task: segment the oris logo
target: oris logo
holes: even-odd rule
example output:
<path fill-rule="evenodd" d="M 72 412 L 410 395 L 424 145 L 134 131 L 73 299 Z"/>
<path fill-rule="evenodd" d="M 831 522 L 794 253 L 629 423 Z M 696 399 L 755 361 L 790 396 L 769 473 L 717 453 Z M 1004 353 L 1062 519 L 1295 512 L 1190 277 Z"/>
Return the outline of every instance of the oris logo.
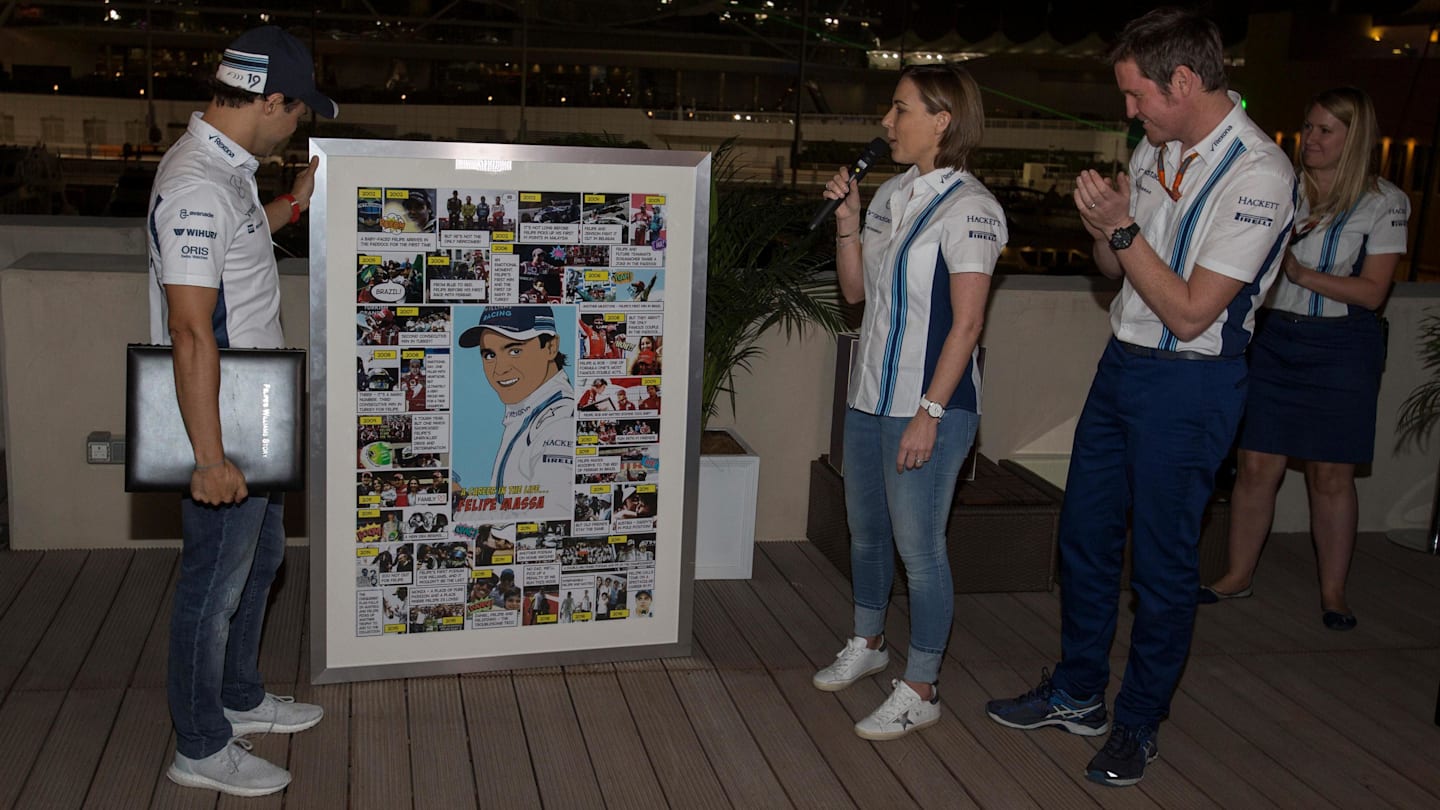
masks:
<path fill-rule="evenodd" d="M 180 249 L 180 256 L 190 258 L 208 258 L 210 253 L 210 248 L 206 246 L 182 245 Z"/>

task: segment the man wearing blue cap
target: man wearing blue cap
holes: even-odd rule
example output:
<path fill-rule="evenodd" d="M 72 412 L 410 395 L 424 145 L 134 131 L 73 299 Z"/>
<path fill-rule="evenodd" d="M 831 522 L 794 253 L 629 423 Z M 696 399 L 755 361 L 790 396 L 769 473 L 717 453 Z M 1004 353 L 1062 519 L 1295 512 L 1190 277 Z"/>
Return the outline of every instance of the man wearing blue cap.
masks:
<path fill-rule="evenodd" d="M 559 350 L 557 329 L 551 306 L 493 306 L 483 309 L 478 324 L 462 333 L 458 341 L 461 348 L 480 348 L 485 375 L 505 407 L 504 432 L 493 463 L 492 480 L 497 499 L 505 499 L 509 486 L 538 485 L 546 500 L 544 508 L 549 511 L 573 491 L 574 399 L 570 381 L 564 370 L 567 358 Z"/>
<path fill-rule="evenodd" d="M 148 213 L 151 335 L 154 344 L 172 344 L 178 401 L 194 452 L 195 466 L 182 509 L 183 552 L 172 612 L 167 690 L 178 750 L 166 775 L 178 784 L 255 797 L 282 790 L 291 779 L 288 771 L 251 754 L 243 735 L 268 732 L 291 733 L 316 725 L 323 709 L 266 693 L 257 665 L 267 593 L 284 556 L 283 494 L 248 491 L 244 472 L 224 457 L 218 405 L 220 348 L 276 348 L 284 342 L 279 320 L 278 270 L 271 245 L 271 233 L 298 221 L 312 194 L 318 158 L 297 175 L 291 192 L 266 203 L 261 200 L 254 177 L 259 161 L 289 139 L 307 108 L 333 119 L 339 107 L 315 88 L 311 56 L 297 39 L 272 26 L 243 33 L 226 51 L 211 87 L 213 98 L 203 113 L 193 114 L 186 132 L 170 149 L 158 167 Z"/>

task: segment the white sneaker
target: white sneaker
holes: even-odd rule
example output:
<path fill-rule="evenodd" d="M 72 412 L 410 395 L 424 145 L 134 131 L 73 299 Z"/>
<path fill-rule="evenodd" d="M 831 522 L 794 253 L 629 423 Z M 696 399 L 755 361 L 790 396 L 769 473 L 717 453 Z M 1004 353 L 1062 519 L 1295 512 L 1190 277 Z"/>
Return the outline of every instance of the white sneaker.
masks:
<path fill-rule="evenodd" d="M 212 790 L 243 797 L 257 797 L 277 792 L 285 788 L 291 781 L 291 774 L 286 770 L 251 753 L 251 744 L 246 740 L 235 738 L 219 751 L 202 759 L 191 759 L 177 753 L 167 773 L 168 778 L 179 785 Z"/>
<path fill-rule="evenodd" d="M 884 703 L 868 716 L 855 725 L 855 731 L 860 737 L 871 740 L 889 740 L 898 738 L 914 730 L 932 725 L 940 719 L 938 688 L 933 686 L 934 694 L 930 700 L 923 699 L 905 682 L 897 679 L 891 682 L 894 690 Z"/>
<path fill-rule="evenodd" d="M 275 695 L 267 693 L 259 705 L 249 711 L 236 711 L 226 708 L 223 712 L 232 725 L 232 734 L 237 737 L 257 733 L 294 733 L 313 727 L 323 718 L 323 708 L 317 705 L 296 702 L 293 697 Z"/>
<path fill-rule="evenodd" d="M 812 680 L 815 687 L 824 691 L 840 691 L 862 678 L 882 671 L 888 666 L 889 660 L 888 646 L 883 640 L 880 648 L 872 650 L 867 648 L 867 642 L 865 638 L 857 636 L 850 639 L 843 650 L 837 654 L 835 662 L 816 673 Z"/>

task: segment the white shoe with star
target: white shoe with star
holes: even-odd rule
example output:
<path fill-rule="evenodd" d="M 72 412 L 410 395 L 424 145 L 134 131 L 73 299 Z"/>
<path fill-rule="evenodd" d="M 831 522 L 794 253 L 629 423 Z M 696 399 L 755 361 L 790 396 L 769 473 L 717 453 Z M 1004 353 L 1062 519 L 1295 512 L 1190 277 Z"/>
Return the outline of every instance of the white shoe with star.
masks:
<path fill-rule="evenodd" d="M 937 686 L 932 686 L 933 694 L 929 700 L 920 697 L 907 683 L 899 679 L 892 681 L 893 692 L 882 705 L 855 725 L 857 735 L 866 739 L 879 741 L 896 739 L 912 731 L 932 725 L 940 719 L 940 710 Z"/>

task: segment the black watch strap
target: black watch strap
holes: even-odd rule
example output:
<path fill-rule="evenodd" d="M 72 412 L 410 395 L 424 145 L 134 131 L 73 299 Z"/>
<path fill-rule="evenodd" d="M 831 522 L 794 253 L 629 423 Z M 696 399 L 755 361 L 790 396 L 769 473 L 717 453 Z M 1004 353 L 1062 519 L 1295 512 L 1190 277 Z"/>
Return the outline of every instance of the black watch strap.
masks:
<path fill-rule="evenodd" d="M 1130 225 L 1120 228 L 1115 229 L 1111 235 L 1109 241 L 1110 247 L 1114 250 L 1123 250 L 1127 248 L 1132 244 L 1135 237 L 1141 230 L 1138 222 L 1132 222 Z"/>

